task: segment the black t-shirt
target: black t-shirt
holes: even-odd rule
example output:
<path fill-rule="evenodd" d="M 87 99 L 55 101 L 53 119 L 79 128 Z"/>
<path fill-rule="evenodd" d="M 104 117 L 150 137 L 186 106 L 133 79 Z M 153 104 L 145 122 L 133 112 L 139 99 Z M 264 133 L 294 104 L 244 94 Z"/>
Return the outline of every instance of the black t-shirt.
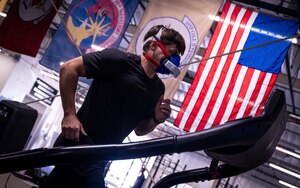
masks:
<path fill-rule="evenodd" d="M 141 57 L 112 48 L 97 52 L 83 55 L 83 60 L 87 77 L 93 80 L 85 100 L 78 112 L 78 117 L 82 123 L 87 133 L 96 144 L 106 144 L 121 143 L 136 126 L 142 121 L 149 118 L 153 115 L 155 107 L 160 96 L 164 94 L 165 88 L 163 83 L 156 74 L 152 79 L 148 77 L 141 65 Z"/>

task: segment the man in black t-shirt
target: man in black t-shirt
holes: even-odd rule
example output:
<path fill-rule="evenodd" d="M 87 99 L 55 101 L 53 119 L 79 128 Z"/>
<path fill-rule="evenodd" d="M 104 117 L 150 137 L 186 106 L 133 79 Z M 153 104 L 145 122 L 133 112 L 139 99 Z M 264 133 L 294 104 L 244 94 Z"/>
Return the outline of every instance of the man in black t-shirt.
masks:
<path fill-rule="evenodd" d="M 140 56 L 111 48 L 101 51 L 84 55 L 70 60 L 61 66 L 60 77 L 60 89 L 64 115 L 62 122 L 62 132 L 56 141 L 55 146 L 67 146 L 87 144 L 116 144 L 120 143 L 134 130 L 137 135 L 144 135 L 150 132 L 160 123 L 164 122 L 170 115 L 171 111 L 169 99 L 164 99 L 165 86 L 156 73 L 169 74 L 173 71 L 164 64 L 167 58 L 172 65 L 179 66 L 180 56 L 184 53 L 185 47 L 185 43 L 183 37 L 176 31 L 170 28 L 166 28 L 162 25 L 158 25 L 151 28 L 145 35 L 143 49 L 144 53 Z M 104 162 L 97 163 L 89 163 L 69 165 L 62 165 L 56 166 L 49 176 L 44 187 L 75 187 L 98 188 L 104 187 L 103 170 L 105 166 Z M 90 78 L 94 78 L 83 104 L 77 113 L 75 110 L 75 101 L 74 97 L 79 76 Z"/>

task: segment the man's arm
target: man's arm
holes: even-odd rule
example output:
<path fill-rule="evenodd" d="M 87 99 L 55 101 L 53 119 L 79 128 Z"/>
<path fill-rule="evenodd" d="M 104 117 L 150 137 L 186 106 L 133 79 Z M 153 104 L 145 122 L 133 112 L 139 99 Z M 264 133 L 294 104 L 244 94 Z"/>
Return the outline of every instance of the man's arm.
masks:
<path fill-rule="evenodd" d="M 80 132 L 85 135 L 86 134 L 81 124 L 76 115 L 75 102 L 75 94 L 77 86 L 79 76 L 84 76 L 86 75 L 83 63 L 82 57 L 77 57 L 66 62 L 61 66 L 60 73 L 60 78 L 59 85 L 61 97 L 62 104 L 64 112 L 64 116 L 62 122 L 62 134 L 66 139 L 70 139 L 75 141 L 79 141 Z"/>
<path fill-rule="evenodd" d="M 149 119 L 142 121 L 134 130 L 137 136 L 142 136 L 147 134 L 153 131 L 158 124 L 153 121 L 153 118 L 149 118 Z"/>
<path fill-rule="evenodd" d="M 156 126 L 160 123 L 164 122 L 166 119 L 170 117 L 171 109 L 170 104 L 170 100 L 168 99 L 163 99 L 163 96 L 161 96 L 156 106 L 155 111 L 152 117 L 141 122 L 134 130 L 136 134 L 136 135 L 141 136 L 145 135 L 154 130 Z"/>

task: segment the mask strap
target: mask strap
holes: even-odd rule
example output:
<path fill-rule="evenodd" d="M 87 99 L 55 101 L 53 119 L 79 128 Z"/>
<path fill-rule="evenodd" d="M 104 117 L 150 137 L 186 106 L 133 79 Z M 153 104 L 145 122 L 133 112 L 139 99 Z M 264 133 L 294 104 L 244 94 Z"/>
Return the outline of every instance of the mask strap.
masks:
<path fill-rule="evenodd" d="M 166 57 L 167 58 L 170 56 L 168 52 L 165 47 L 165 46 L 161 41 L 160 39 L 163 31 L 163 28 L 161 28 L 156 35 L 153 36 L 153 37 L 158 43 L 158 45 L 161 49 Z"/>
<path fill-rule="evenodd" d="M 161 66 L 160 65 L 160 63 L 155 60 L 148 55 L 148 54 L 143 52 L 143 56 L 157 67 Z"/>
<path fill-rule="evenodd" d="M 170 57 L 170 56 L 163 43 L 159 40 L 157 41 L 158 43 L 158 45 L 161 49 L 166 57 L 166 58 Z"/>
<path fill-rule="evenodd" d="M 152 37 L 150 37 L 147 39 L 146 39 L 144 43 L 148 43 L 147 42 L 154 39 L 158 44 L 158 46 L 159 46 L 166 57 L 167 58 L 171 56 L 169 54 L 165 47 L 165 45 L 161 42 L 160 38 L 162 34 L 163 28 L 161 28 L 158 32 L 157 34 Z"/>

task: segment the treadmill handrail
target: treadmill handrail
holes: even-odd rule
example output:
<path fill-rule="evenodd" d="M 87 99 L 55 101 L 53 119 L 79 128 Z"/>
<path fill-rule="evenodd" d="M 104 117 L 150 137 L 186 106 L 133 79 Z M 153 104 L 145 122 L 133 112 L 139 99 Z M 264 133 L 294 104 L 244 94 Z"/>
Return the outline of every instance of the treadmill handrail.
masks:
<path fill-rule="evenodd" d="M 222 147 L 227 146 L 241 145 L 239 141 L 243 136 L 236 137 L 226 141 L 225 140 L 219 143 L 211 142 L 215 137 L 212 129 L 201 132 L 178 136 L 174 136 L 137 142 L 119 144 L 97 145 L 78 146 L 70 147 L 59 147 L 29 150 L 30 151 L 23 151 L 0 155 L 0 173 L 4 173 L 14 171 L 51 165 L 72 163 L 81 162 L 83 158 L 87 161 L 111 160 L 124 159 L 137 158 L 164 154 L 168 154 L 176 152 L 179 153 L 187 151 L 194 151 L 208 149 L 218 148 L 222 142 Z M 244 120 L 232 122 L 223 125 L 224 129 L 218 127 L 217 131 L 232 132 L 237 131 L 244 122 Z M 270 122 L 267 118 L 260 117 L 247 120 L 253 122 Z M 250 145 L 254 142 L 250 139 L 245 138 L 243 144 Z M 256 136 L 255 131 L 252 131 L 254 135 L 248 135 L 249 137 Z M 248 127 L 250 130 L 254 128 Z"/>
<path fill-rule="evenodd" d="M 255 160 L 255 162 L 249 161 L 244 167 L 229 165 L 231 164 L 226 163 L 219 166 L 215 169 L 206 167 L 207 168 L 202 168 L 178 172 L 168 175 L 161 179 L 155 184 L 153 188 L 161 188 L 170 187 L 174 185 L 183 183 L 192 182 L 202 181 L 214 179 L 226 178 L 240 174 L 245 172 L 251 170 L 257 166 L 261 165 L 269 159 L 273 153 L 278 142 L 284 130 L 286 121 L 287 119 L 285 111 L 286 106 L 285 101 L 284 92 L 276 90 L 272 94 L 269 100 L 267 105 L 263 116 L 267 117 L 272 119 L 272 124 L 270 128 L 270 132 L 266 133 L 266 135 L 252 147 L 242 153 L 238 153 L 233 157 L 231 154 L 231 162 L 234 161 L 234 165 L 239 164 L 234 160 L 237 159 L 238 161 L 242 158 L 251 151 L 250 153 L 256 150 L 259 155 L 263 155 L 259 160 Z M 268 141 L 268 135 L 272 134 L 271 143 L 267 143 L 269 148 L 260 147 L 260 144 Z M 220 156 L 216 153 L 216 157 L 225 156 L 228 157 L 228 156 L 221 154 Z M 277 132 L 273 135 L 275 128 Z M 241 158 L 239 160 L 236 155 L 237 155 Z M 219 159 L 212 158 L 216 161 Z M 279 124 L 279 127 L 275 126 Z M 248 163 L 254 163 L 250 165 Z"/>
<path fill-rule="evenodd" d="M 178 172 L 176 172 L 167 176 L 166 176 L 158 181 L 152 188 L 168 188 L 173 186 L 174 185 L 191 182 L 195 182 L 209 180 L 215 179 L 226 178 L 240 174 L 249 170 L 251 169 L 237 167 L 226 164 L 221 164 L 223 165 L 218 166 L 215 172 L 211 172 L 208 167 L 201 168 L 189 170 Z"/>
<path fill-rule="evenodd" d="M 163 154 L 178 153 L 189 151 L 197 151 L 207 149 L 214 149 L 222 147 L 249 145 L 253 145 L 256 141 L 268 128 L 272 124 L 274 120 L 269 113 L 261 116 L 228 122 L 224 124 L 214 128 L 195 133 L 191 133 L 184 135 L 161 138 L 138 142 L 117 144 L 80 146 L 68 147 L 59 147 L 29 150 L 0 155 L 0 173 L 22 170 L 52 165 L 74 163 L 83 162 L 83 157 L 85 162 L 105 160 L 115 160 L 146 157 Z M 279 111 L 274 108 L 271 113 L 275 118 Z M 226 135 L 221 137 L 220 134 Z"/>

